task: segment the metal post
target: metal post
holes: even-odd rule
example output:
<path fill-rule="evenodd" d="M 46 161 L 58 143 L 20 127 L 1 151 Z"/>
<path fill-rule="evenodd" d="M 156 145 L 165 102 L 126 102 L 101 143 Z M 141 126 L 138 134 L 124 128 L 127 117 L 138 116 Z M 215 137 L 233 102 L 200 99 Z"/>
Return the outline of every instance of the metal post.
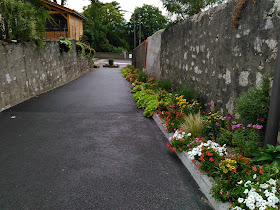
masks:
<path fill-rule="evenodd" d="M 139 46 L 141 43 L 141 13 L 139 16 Z"/>
<path fill-rule="evenodd" d="M 135 13 L 133 13 L 134 17 L 134 50 L 136 47 L 136 26 L 135 17 Z"/>
<path fill-rule="evenodd" d="M 277 139 L 279 127 L 280 115 L 280 108 L 279 110 L 280 104 L 280 41 L 279 39 L 278 46 L 278 51 L 275 66 L 273 84 L 272 89 L 272 93 L 270 101 L 269 113 L 266 131 L 265 135 L 265 139 L 264 143 L 265 145 L 269 144 L 276 145 L 277 143 Z"/>

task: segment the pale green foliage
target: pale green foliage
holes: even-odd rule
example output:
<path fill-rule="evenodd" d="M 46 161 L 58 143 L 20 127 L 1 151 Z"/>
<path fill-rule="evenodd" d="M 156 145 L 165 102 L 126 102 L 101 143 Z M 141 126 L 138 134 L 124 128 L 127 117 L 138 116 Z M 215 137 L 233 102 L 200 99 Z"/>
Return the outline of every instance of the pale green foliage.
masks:
<path fill-rule="evenodd" d="M 44 45 L 44 36 L 46 19 L 49 17 L 48 13 L 43 7 L 39 0 L 28 1 L 12 0 L 0 0 L 0 8 L 2 16 L 4 21 L 6 33 L 6 37 L 8 40 L 29 41 L 36 44 L 40 46 Z"/>
<path fill-rule="evenodd" d="M 196 114 L 190 114 L 184 118 L 183 128 L 187 133 L 191 133 L 192 135 L 192 137 L 201 137 L 202 135 L 203 123 L 203 119 L 200 113 L 200 112 Z"/>

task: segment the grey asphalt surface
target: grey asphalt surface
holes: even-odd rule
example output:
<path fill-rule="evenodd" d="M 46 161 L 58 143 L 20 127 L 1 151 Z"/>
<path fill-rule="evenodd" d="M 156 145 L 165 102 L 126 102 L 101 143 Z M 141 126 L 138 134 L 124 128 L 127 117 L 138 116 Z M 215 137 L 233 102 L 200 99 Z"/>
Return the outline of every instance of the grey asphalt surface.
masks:
<path fill-rule="evenodd" d="M 0 113 L 0 167 L 0 210 L 13 209 L 125 209 L 212 209 L 187 170 L 174 153 L 168 150 L 165 146 L 167 141 L 153 120 L 143 117 L 142 110 L 137 109 L 130 90 L 130 84 L 123 78 L 119 69 L 101 69 L 93 71 L 64 86 L 24 102 L 10 109 Z M 118 61 L 122 66 L 126 66 L 126 61 Z M 17 116 L 13 120 L 11 116 Z"/>

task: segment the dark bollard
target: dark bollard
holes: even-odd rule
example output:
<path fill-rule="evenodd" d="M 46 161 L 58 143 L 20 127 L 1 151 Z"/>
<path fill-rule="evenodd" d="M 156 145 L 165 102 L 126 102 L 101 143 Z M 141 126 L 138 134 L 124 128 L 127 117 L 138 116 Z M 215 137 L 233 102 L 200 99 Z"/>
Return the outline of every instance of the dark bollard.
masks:
<path fill-rule="evenodd" d="M 276 145 L 277 143 L 277 139 L 279 127 L 280 115 L 280 40 L 278 43 L 278 51 L 277 55 L 273 81 L 272 92 L 270 102 L 269 113 L 266 131 L 265 135 L 265 139 L 264 143 L 265 145 L 269 144 Z"/>

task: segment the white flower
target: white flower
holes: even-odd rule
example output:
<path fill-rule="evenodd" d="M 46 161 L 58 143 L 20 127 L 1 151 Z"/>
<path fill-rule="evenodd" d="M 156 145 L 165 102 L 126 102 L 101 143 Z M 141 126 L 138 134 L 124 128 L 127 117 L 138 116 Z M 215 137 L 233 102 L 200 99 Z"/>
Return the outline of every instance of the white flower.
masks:
<path fill-rule="evenodd" d="M 247 184 L 251 184 L 251 181 L 247 181 L 244 185 L 246 187 L 249 185 Z"/>
<path fill-rule="evenodd" d="M 187 137 L 189 137 L 193 134 L 189 133 L 188 132 Z"/>
<path fill-rule="evenodd" d="M 238 198 L 238 202 L 241 203 L 245 202 L 244 201 L 244 198 Z"/>
<path fill-rule="evenodd" d="M 266 184 L 260 184 L 260 186 L 262 189 L 266 189 L 270 186 L 269 185 L 265 183 Z"/>
<path fill-rule="evenodd" d="M 242 184 L 243 182 L 241 179 L 238 183 L 237 181 L 237 184 Z"/>
<path fill-rule="evenodd" d="M 249 190 L 247 189 L 245 189 L 243 193 L 246 194 L 248 194 Z"/>
<path fill-rule="evenodd" d="M 255 173 L 253 176 L 253 179 L 256 179 L 257 175 Z"/>
<path fill-rule="evenodd" d="M 240 207 L 238 206 L 235 207 L 231 209 L 238 210 L 244 210 Z"/>
<path fill-rule="evenodd" d="M 271 179 L 268 181 L 266 182 L 270 184 L 270 185 L 274 185 L 275 187 L 276 183 L 276 180 Z"/>

